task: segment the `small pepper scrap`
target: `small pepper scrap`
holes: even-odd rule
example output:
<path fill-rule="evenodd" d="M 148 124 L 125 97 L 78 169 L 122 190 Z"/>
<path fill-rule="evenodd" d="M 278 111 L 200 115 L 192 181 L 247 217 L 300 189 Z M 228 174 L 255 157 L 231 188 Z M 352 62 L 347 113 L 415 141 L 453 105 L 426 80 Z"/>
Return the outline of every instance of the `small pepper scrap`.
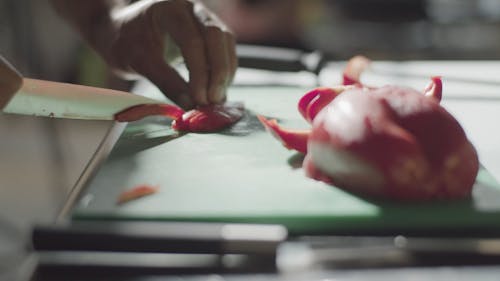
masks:
<path fill-rule="evenodd" d="M 168 104 L 151 104 L 137 105 L 126 109 L 116 114 L 115 115 L 115 120 L 121 122 L 129 122 L 138 120 L 148 116 L 157 115 L 168 117 L 173 119 L 172 124 L 172 128 L 179 131 L 207 133 L 219 131 L 232 125 L 241 119 L 244 113 L 244 108 L 243 104 L 234 102 L 221 105 L 211 105 L 201 106 L 195 109 L 186 112 L 182 109 L 174 105 Z"/>
<path fill-rule="evenodd" d="M 280 127 L 276 121 L 259 116 L 259 120 L 270 132 L 288 148 L 306 154 L 303 165 L 307 176 L 336 186 L 356 194 L 371 197 L 409 201 L 420 201 L 440 199 L 462 199 L 470 196 L 479 168 L 478 154 L 457 120 L 439 104 L 442 94 L 442 83 L 440 77 L 432 77 L 430 85 L 421 93 L 412 89 L 395 86 L 367 87 L 360 82 L 361 72 L 368 67 L 369 59 L 357 56 L 350 61 L 343 75 L 343 85 L 332 88 L 317 88 L 305 94 L 298 103 L 299 112 L 312 126 L 311 130 L 292 130 Z"/>
<path fill-rule="evenodd" d="M 134 200 L 147 196 L 157 193 L 159 191 L 159 187 L 143 184 L 145 185 L 139 185 L 123 192 L 118 196 L 116 203 L 119 205 L 121 205 L 133 200 Z"/>

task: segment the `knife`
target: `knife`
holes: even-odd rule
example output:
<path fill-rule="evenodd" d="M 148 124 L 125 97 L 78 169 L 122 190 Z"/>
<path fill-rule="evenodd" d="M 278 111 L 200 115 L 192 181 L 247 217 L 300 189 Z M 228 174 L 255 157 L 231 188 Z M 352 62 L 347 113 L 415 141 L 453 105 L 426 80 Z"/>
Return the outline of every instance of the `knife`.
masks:
<path fill-rule="evenodd" d="M 121 91 L 66 83 L 24 78 L 22 87 L 11 99 L 9 103 L 3 108 L 3 112 L 8 113 L 46 117 L 95 120 L 114 120 L 115 114 L 133 106 L 147 104 L 165 104 L 161 101 Z M 237 50 L 240 63 L 240 66 L 261 69 L 267 69 L 277 71 L 307 71 L 317 74 L 325 62 L 325 58 L 318 52 L 308 53 L 298 50 L 268 47 L 245 45 L 239 45 Z"/>
<path fill-rule="evenodd" d="M 266 70 L 286 72 L 295 72 L 306 71 L 317 75 L 321 70 L 327 61 L 332 58 L 326 56 L 320 52 L 316 51 L 312 52 L 308 52 L 303 50 L 287 48 L 255 45 L 239 44 L 236 49 L 238 60 L 239 67 Z"/>
<path fill-rule="evenodd" d="M 59 118 L 99 120 L 114 120 L 114 115 L 123 110 L 133 106 L 147 104 L 162 104 L 162 102 L 157 100 L 126 92 L 101 88 L 72 84 L 26 78 L 24 78 L 22 87 L 15 94 L 2 111 L 7 113 Z"/>

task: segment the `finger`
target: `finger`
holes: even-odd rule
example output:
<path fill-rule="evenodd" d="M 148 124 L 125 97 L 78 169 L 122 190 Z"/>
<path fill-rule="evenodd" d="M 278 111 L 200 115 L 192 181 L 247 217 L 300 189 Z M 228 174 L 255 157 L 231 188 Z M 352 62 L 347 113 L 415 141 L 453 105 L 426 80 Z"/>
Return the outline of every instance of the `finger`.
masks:
<path fill-rule="evenodd" d="M 234 50 L 229 48 L 230 46 L 234 48 L 234 44 L 228 44 L 227 34 L 229 34 L 228 29 L 218 17 L 209 10 L 205 8 L 202 4 L 198 2 L 195 8 L 195 16 L 197 20 L 205 38 L 205 45 L 209 70 L 208 99 L 211 103 L 223 103 L 226 98 L 226 88 L 232 78 L 230 55 Z"/>
<path fill-rule="evenodd" d="M 238 60 L 236 50 L 236 40 L 233 34 L 229 32 L 224 32 L 225 36 L 226 40 L 225 39 L 229 64 L 230 74 L 230 79 L 227 84 L 229 84 L 233 81 L 238 65 Z"/>
<path fill-rule="evenodd" d="M 161 2 L 162 6 L 156 13 L 155 20 L 160 29 L 169 34 L 179 47 L 189 72 L 189 92 L 194 102 L 199 105 L 208 104 L 207 94 L 207 88 L 209 77 L 207 66 L 207 58 L 204 45 L 204 39 L 193 15 L 193 4 L 186 1 L 168 1 Z"/>
<path fill-rule="evenodd" d="M 145 56 L 133 64 L 133 67 L 136 72 L 146 77 L 162 91 L 168 98 L 181 107 L 185 109 L 191 109 L 193 106 L 193 102 L 189 94 L 188 86 L 186 82 L 174 68 L 167 64 L 161 54 L 152 53 Z"/>
<path fill-rule="evenodd" d="M 226 88 L 231 75 L 230 64 L 225 36 L 223 31 L 219 28 L 214 26 L 210 26 L 203 28 L 205 29 L 204 34 L 210 72 L 210 77 L 208 89 L 208 93 L 207 93 L 209 102 L 214 103 L 221 103 L 225 100 L 226 92 Z"/>

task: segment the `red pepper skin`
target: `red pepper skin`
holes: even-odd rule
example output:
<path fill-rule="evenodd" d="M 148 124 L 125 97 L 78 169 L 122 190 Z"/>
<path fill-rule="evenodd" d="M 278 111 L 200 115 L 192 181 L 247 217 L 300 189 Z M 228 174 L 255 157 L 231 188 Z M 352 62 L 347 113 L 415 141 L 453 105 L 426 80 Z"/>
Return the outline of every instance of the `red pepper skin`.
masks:
<path fill-rule="evenodd" d="M 371 63 L 371 60 L 363 56 L 359 55 L 355 56 L 349 60 L 344 70 L 342 77 L 342 85 L 351 85 L 361 87 L 363 86 L 360 80 L 361 74 L 368 68 Z"/>
<path fill-rule="evenodd" d="M 335 89 L 326 87 L 320 87 L 315 89 L 314 89 L 304 95 L 299 101 L 298 105 L 298 109 L 302 116 L 310 123 L 312 123 L 312 121 L 319 112 L 324 107 L 337 97 L 340 93 L 347 88 L 339 88 Z"/>
<path fill-rule="evenodd" d="M 424 91 L 425 96 L 434 98 L 437 102 L 440 102 L 442 98 L 442 81 L 440 76 L 435 76 L 431 77 L 431 82 L 426 88 Z"/>
<path fill-rule="evenodd" d="M 275 120 L 259 119 L 269 131 L 287 147 L 306 154 L 303 165 L 307 176 L 364 196 L 403 201 L 423 201 L 443 199 L 462 199 L 470 196 L 479 168 L 479 159 L 475 149 L 468 139 L 458 121 L 439 104 L 442 96 L 442 78 L 435 76 L 423 94 L 411 89 L 392 86 L 377 88 L 363 86 L 358 80 L 356 85 L 340 92 L 321 88 L 310 91 L 299 101 L 299 111 L 305 119 L 313 124 L 310 133 L 281 128 Z"/>
<path fill-rule="evenodd" d="M 177 119 L 173 121 L 172 128 L 179 131 L 196 132 L 205 133 L 218 131 L 232 125 L 241 119 L 244 113 L 244 106 L 240 103 L 232 103 L 234 104 L 215 105 L 203 106 L 187 112 Z"/>
<path fill-rule="evenodd" d="M 347 88 L 345 87 L 340 87 L 335 89 L 326 87 L 319 87 L 312 90 L 305 94 L 298 102 L 298 109 L 304 119 L 311 123 L 317 114 L 328 104 Z M 301 130 L 287 129 L 279 126 L 276 120 L 269 120 L 262 116 L 258 115 L 257 117 L 263 126 L 277 139 L 287 148 L 293 150 L 306 154 L 307 152 L 307 143 L 310 130 Z"/>
<path fill-rule="evenodd" d="M 172 126 L 175 130 L 189 132 L 201 132 L 206 133 L 219 131 L 232 125 L 241 119 L 244 113 L 244 106 L 240 103 L 230 103 L 232 104 L 202 106 L 187 112 L 176 106 L 167 104 L 146 104 L 134 106 L 126 109 L 114 115 L 115 120 L 121 122 L 129 122 L 138 120 L 148 116 L 157 115 L 168 117 L 173 119 Z"/>
<path fill-rule="evenodd" d="M 469 197 L 480 165 L 477 154 L 457 120 L 434 100 L 414 90 L 388 86 L 374 90 L 353 90 L 344 92 L 321 112 L 314 121 L 312 132 L 309 138 L 309 146 L 328 145 L 332 151 L 341 151 L 359 159 L 364 163 L 372 167 L 383 181 L 378 185 L 361 185 L 349 179 L 356 178 L 358 182 L 361 174 L 343 175 L 344 171 L 331 169 L 327 172 L 316 166 L 315 154 L 308 155 L 311 161 L 310 166 L 306 172 L 315 179 L 327 178 L 344 189 L 370 196 L 403 200 L 457 199 Z M 350 104 L 346 111 L 339 104 Z"/>
<path fill-rule="evenodd" d="M 139 185 L 131 189 L 125 191 L 120 194 L 117 200 L 117 204 L 119 205 L 124 204 L 130 201 L 134 200 L 150 195 L 157 193 L 159 189 L 157 186 L 143 185 Z"/>
<path fill-rule="evenodd" d="M 280 127 L 275 119 L 269 120 L 262 116 L 258 115 L 257 117 L 267 130 L 287 148 L 306 154 L 307 152 L 307 144 L 310 130 L 295 130 L 287 129 Z"/>

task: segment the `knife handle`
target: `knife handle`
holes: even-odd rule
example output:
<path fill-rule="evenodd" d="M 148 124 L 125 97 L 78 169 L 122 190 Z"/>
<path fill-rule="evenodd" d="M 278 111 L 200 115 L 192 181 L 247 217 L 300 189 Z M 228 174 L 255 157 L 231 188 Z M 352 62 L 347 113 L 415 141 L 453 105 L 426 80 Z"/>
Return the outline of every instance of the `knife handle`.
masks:
<path fill-rule="evenodd" d="M 291 72 L 307 71 L 316 74 L 318 74 L 326 61 L 325 56 L 319 52 L 307 52 L 296 49 L 248 45 L 237 45 L 237 54 L 240 67 L 260 69 L 265 70 Z"/>

